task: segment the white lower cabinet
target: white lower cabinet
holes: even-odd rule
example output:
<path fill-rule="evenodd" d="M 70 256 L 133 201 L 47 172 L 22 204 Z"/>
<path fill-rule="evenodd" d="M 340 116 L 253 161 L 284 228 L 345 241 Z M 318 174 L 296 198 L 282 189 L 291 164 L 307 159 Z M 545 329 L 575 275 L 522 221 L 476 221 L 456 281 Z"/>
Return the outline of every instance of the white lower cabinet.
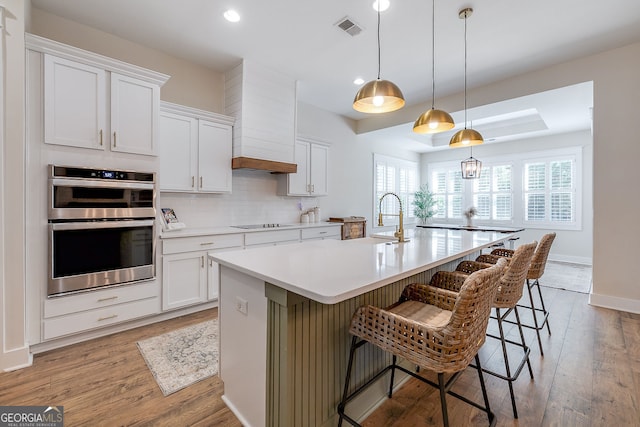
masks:
<path fill-rule="evenodd" d="M 321 227 L 317 227 L 306 229 L 301 229 L 301 239 L 302 241 L 330 239 L 341 240 L 341 225 L 330 225 L 332 226 Z"/>
<path fill-rule="evenodd" d="M 159 283 L 155 280 L 82 293 L 46 299 L 44 303 L 42 338 L 47 340 L 90 330 L 160 313 L 159 294 Z"/>
<path fill-rule="evenodd" d="M 207 251 L 200 251 L 166 255 L 163 256 L 163 287 L 162 310 L 168 310 L 204 302 L 207 300 L 207 272 L 206 265 Z"/>
<path fill-rule="evenodd" d="M 208 259 L 208 253 L 221 250 L 240 249 L 243 245 L 243 234 L 234 234 L 230 235 L 211 235 L 177 238 L 163 238 L 162 259 L 162 310 L 164 311 L 206 302 L 217 298 L 217 265 Z"/>

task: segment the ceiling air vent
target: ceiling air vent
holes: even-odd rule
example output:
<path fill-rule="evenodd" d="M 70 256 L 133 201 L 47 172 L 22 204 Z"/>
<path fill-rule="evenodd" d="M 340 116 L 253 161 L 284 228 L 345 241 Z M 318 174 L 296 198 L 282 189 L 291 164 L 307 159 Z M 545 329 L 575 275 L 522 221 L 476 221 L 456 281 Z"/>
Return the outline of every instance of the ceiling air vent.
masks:
<path fill-rule="evenodd" d="M 351 36 L 355 36 L 362 32 L 362 28 L 351 19 L 349 17 L 345 17 L 335 24 L 336 26 Z"/>

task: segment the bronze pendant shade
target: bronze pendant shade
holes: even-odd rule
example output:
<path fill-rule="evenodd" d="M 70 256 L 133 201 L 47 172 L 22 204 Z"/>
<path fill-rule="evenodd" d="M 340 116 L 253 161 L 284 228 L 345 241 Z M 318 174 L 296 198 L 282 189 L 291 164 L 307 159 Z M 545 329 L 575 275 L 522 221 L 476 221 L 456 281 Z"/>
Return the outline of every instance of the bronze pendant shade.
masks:
<path fill-rule="evenodd" d="M 384 113 L 394 111 L 403 107 L 405 103 L 404 97 L 401 91 L 395 84 L 390 81 L 381 79 L 380 76 L 381 61 L 380 56 L 380 5 L 378 2 L 377 17 L 377 28 L 378 34 L 377 38 L 378 56 L 378 70 L 377 79 L 370 81 L 360 88 L 354 99 L 353 108 L 357 111 L 367 113 Z"/>
<path fill-rule="evenodd" d="M 455 125 L 454 121 L 450 114 L 442 110 L 435 109 L 435 0 L 432 0 L 432 104 L 431 109 L 421 114 L 415 122 L 413 128 L 414 133 L 425 134 L 438 133 L 452 129 Z"/>
<path fill-rule="evenodd" d="M 472 129 L 467 129 L 467 19 L 473 13 L 473 9 L 469 8 L 464 8 L 459 13 L 459 18 L 465 20 L 464 41 L 464 51 L 465 55 L 464 64 L 465 67 L 464 72 L 464 100 L 465 122 L 465 128 L 455 133 L 451 139 L 449 145 L 450 147 L 469 146 L 478 145 L 483 143 L 483 138 L 480 133 Z"/>
<path fill-rule="evenodd" d="M 397 110 L 403 107 L 405 102 L 402 92 L 395 84 L 387 80 L 383 80 L 379 79 L 370 81 L 360 88 L 355 97 L 353 107 L 357 111 L 368 113 L 383 113 Z"/>

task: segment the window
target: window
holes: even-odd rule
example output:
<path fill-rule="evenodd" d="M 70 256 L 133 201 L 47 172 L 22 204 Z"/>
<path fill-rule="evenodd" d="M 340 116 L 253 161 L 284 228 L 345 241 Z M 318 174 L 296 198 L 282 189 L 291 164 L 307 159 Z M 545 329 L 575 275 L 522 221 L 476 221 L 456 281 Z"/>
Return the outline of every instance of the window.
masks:
<path fill-rule="evenodd" d="M 436 170 L 431 174 L 431 178 L 430 190 L 434 193 L 434 197 L 437 203 L 437 211 L 433 218 L 444 219 L 457 219 L 462 217 L 463 207 L 463 182 L 459 167 L 455 170 L 450 168 Z"/>
<path fill-rule="evenodd" d="M 524 182 L 525 222 L 537 222 L 543 224 L 575 224 L 576 200 L 575 159 L 569 158 L 567 159 L 541 160 L 524 163 Z"/>
<path fill-rule="evenodd" d="M 478 219 L 484 220 L 503 221 L 511 221 L 513 217 L 512 171 L 511 164 L 501 165 L 485 166 L 481 172 L 480 178 L 473 181 L 473 205 L 478 209 Z"/>
<path fill-rule="evenodd" d="M 419 163 L 377 154 L 374 154 L 374 177 L 375 189 L 374 206 L 373 210 L 376 221 L 373 225 L 376 226 L 379 211 L 380 199 L 386 192 L 392 192 L 398 195 L 402 203 L 404 217 L 410 220 L 414 220 L 413 205 L 414 194 L 417 190 L 419 185 L 418 164 Z M 397 199 L 392 196 L 386 196 L 382 205 L 382 213 L 396 215 L 399 209 Z M 385 225 L 392 225 L 398 223 L 398 217 L 384 217 Z"/>
<path fill-rule="evenodd" d="M 462 180 L 459 161 L 428 164 L 428 184 L 438 203 L 438 211 L 435 217 L 444 222 L 459 222 L 462 217 L 462 212 L 472 205 L 479 211 L 475 220 L 494 225 L 507 224 L 516 224 L 531 228 L 545 228 L 577 230 L 581 228 L 581 176 L 582 150 L 579 146 L 542 151 L 507 155 L 483 159 L 483 167 L 480 178 L 476 180 Z"/>

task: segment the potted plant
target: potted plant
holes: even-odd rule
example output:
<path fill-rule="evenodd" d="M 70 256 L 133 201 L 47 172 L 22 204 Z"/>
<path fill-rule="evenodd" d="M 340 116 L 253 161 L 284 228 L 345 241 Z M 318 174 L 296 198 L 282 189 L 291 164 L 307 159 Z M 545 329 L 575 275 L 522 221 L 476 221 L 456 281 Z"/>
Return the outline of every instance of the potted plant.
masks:
<path fill-rule="evenodd" d="M 425 224 L 436 214 L 436 201 L 433 194 L 429 189 L 427 184 L 425 184 L 420 186 L 419 190 L 414 193 L 414 198 L 413 202 L 414 210 L 414 215 L 419 219 L 421 224 Z"/>

